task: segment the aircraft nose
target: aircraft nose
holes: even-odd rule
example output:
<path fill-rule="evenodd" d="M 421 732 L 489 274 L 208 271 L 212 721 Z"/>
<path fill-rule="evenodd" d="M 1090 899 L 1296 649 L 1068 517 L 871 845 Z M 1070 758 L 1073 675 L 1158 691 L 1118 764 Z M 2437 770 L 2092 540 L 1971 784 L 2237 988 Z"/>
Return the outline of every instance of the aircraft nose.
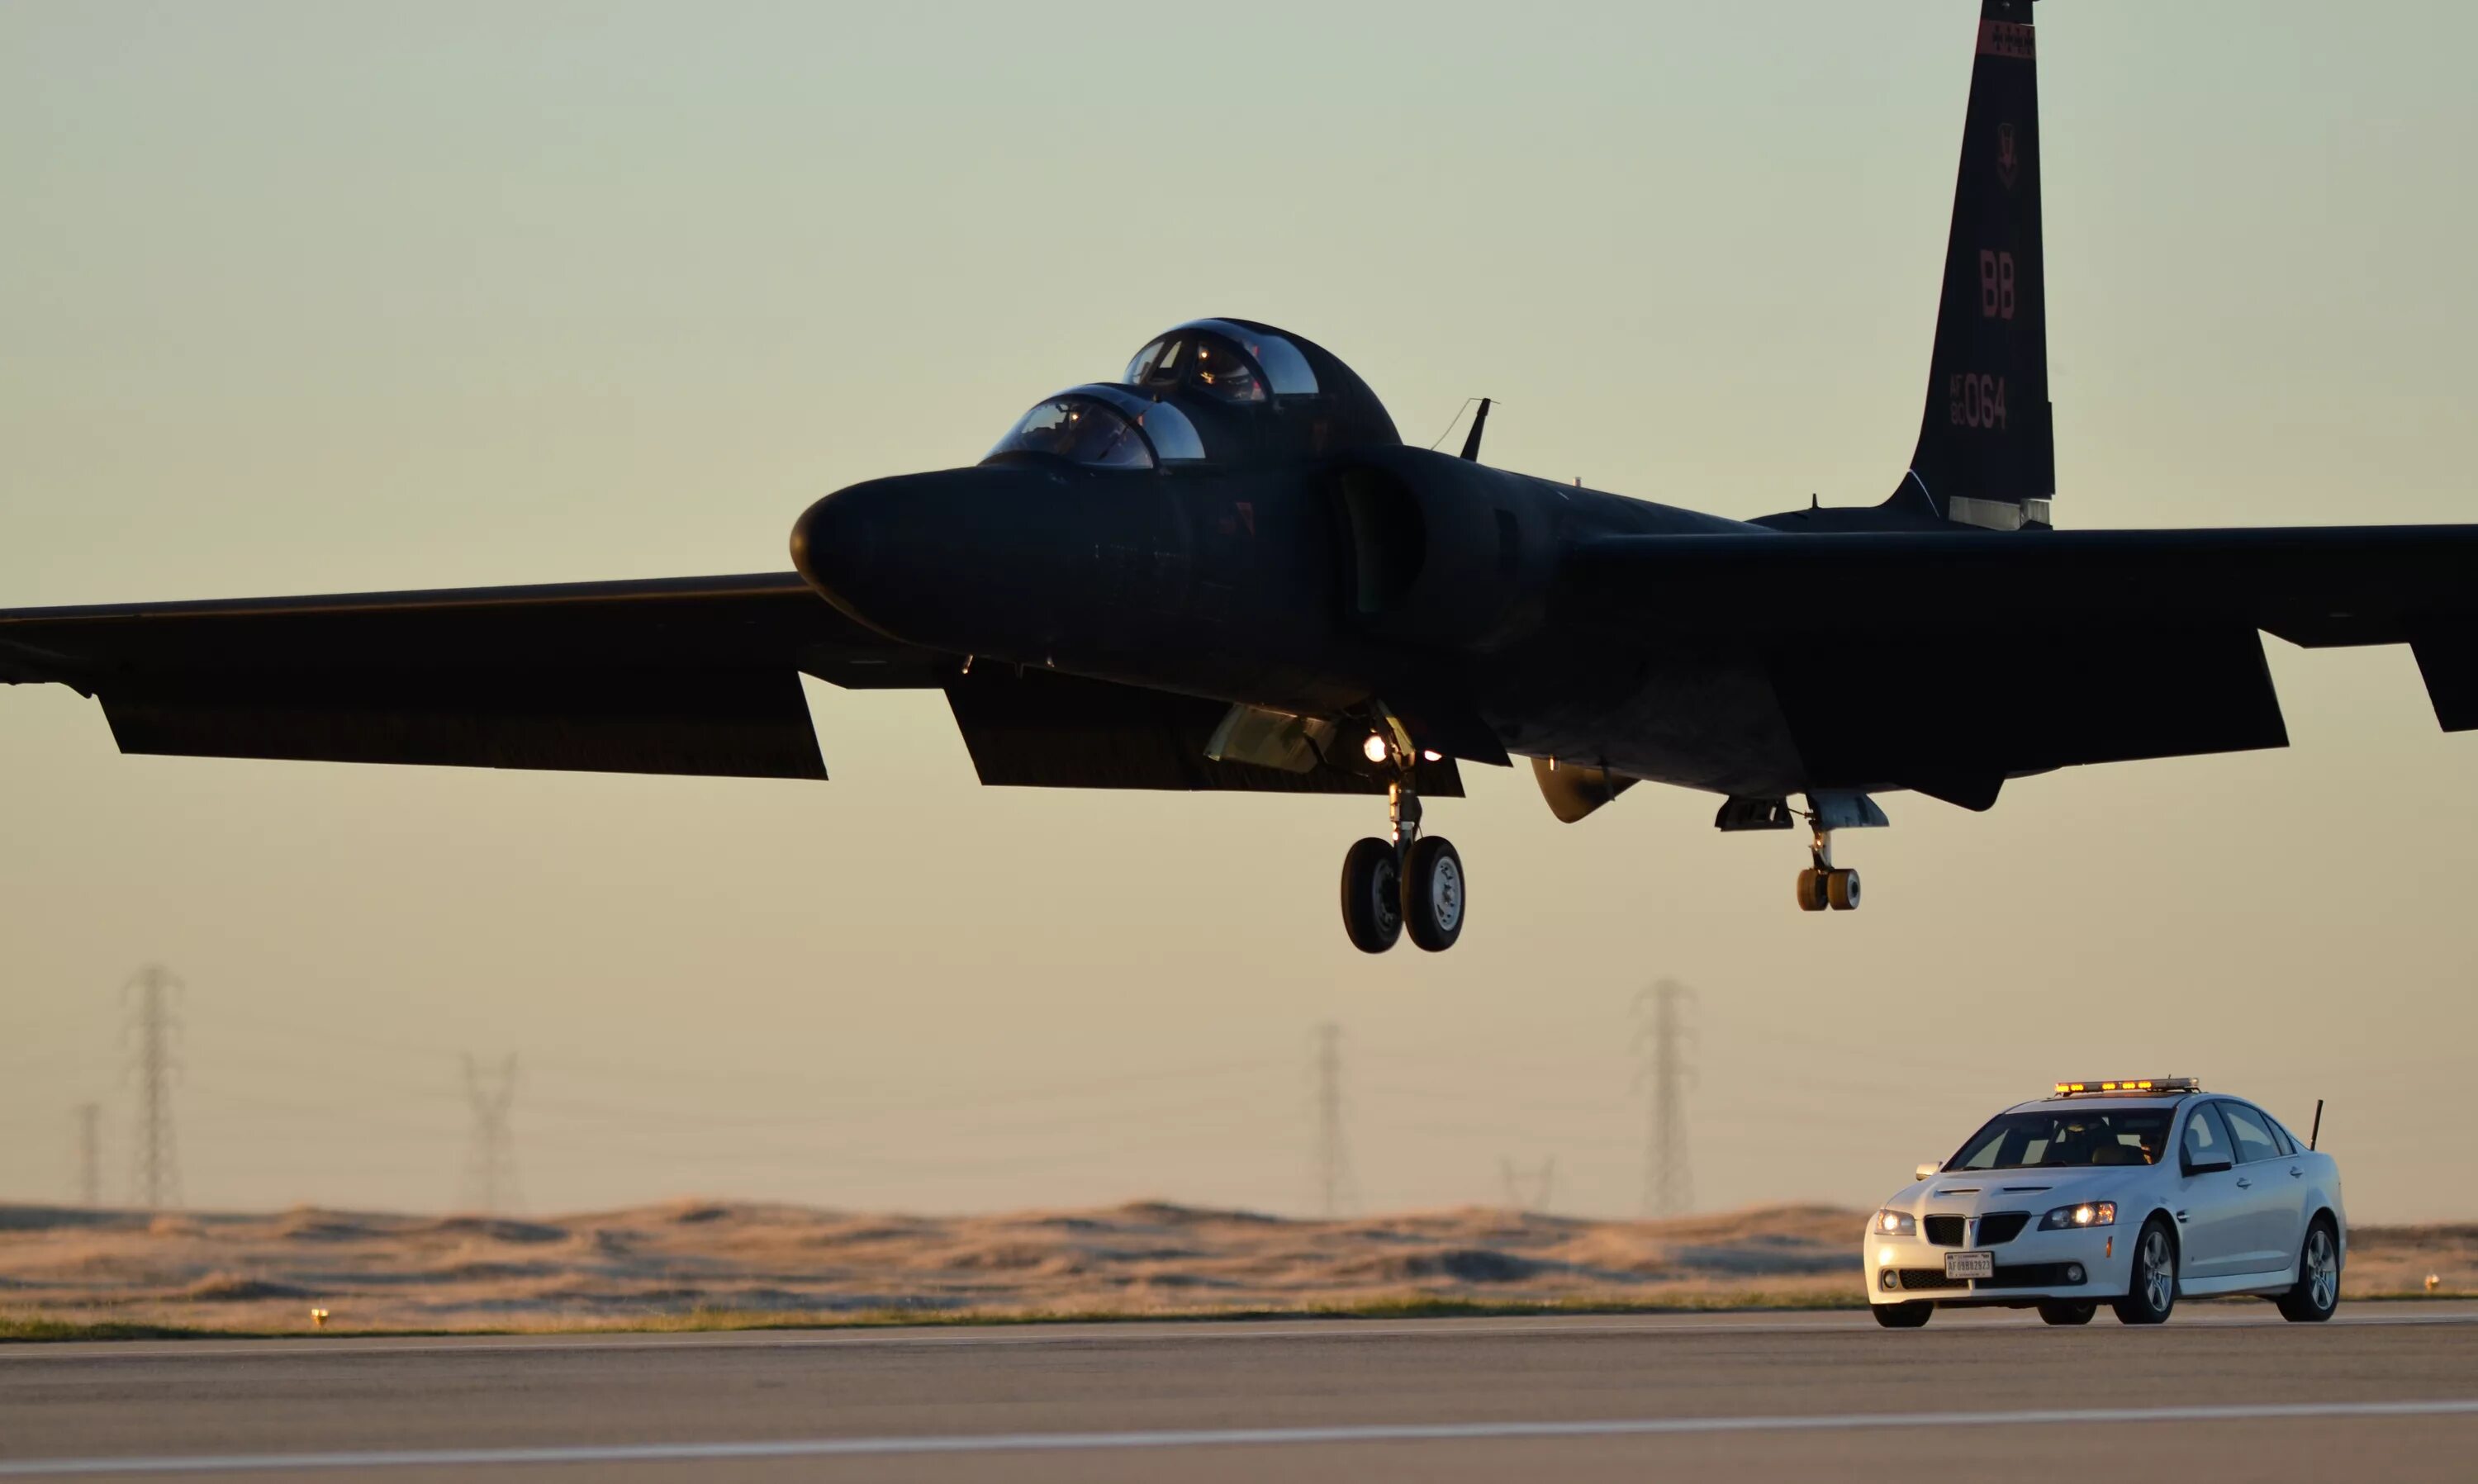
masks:
<path fill-rule="evenodd" d="M 1003 559 L 1022 550 L 1030 533 L 1020 529 L 1036 503 L 1027 501 L 1024 472 L 993 467 L 973 467 L 867 481 L 818 499 L 796 522 L 791 537 L 791 558 L 803 578 L 835 607 L 860 623 L 900 640 L 942 647 L 953 641 L 952 630 L 985 603 L 1013 564 Z"/>

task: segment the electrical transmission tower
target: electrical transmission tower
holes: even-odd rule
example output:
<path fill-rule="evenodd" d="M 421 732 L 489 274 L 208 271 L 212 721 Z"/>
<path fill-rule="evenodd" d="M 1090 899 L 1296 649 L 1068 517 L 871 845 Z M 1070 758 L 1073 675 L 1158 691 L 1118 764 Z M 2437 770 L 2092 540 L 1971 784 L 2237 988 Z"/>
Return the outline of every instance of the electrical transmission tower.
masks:
<path fill-rule="evenodd" d="M 140 969 L 123 988 L 123 998 L 131 1007 L 132 1019 L 127 1029 L 137 1044 L 132 1070 L 139 1079 L 140 1105 L 135 1155 L 136 1200 L 146 1209 L 167 1209 L 181 1204 L 180 1181 L 168 1093 L 170 1076 L 176 1069 L 172 1043 L 178 1028 L 171 1002 L 185 988 L 177 978 L 160 966 L 150 965 Z"/>
<path fill-rule="evenodd" d="M 99 1148 L 99 1104 L 88 1102 L 78 1105 L 76 1112 L 78 1136 L 77 1148 L 78 1194 L 80 1204 L 88 1209 L 101 1206 Z"/>
<path fill-rule="evenodd" d="M 1509 1158 L 1501 1159 L 1501 1171 L 1506 1209 L 1517 1214 L 1530 1212 L 1546 1214 L 1550 1206 L 1554 1191 L 1555 1157 L 1547 1157 L 1535 1170 L 1526 1170 Z"/>
<path fill-rule="evenodd" d="M 1317 1137 L 1317 1172 L 1321 1214 L 1329 1220 L 1343 1213 L 1353 1202 L 1353 1182 L 1344 1136 L 1340 1052 L 1341 1027 L 1328 1021 L 1316 1028 L 1317 1048 L 1314 1068 L 1316 1083 Z"/>
<path fill-rule="evenodd" d="M 1695 999 L 1692 990 L 1665 978 L 1637 995 L 1633 1006 L 1637 1023 L 1634 1045 L 1642 1059 L 1636 1085 L 1650 1087 L 1649 1123 L 1644 1178 L 1643 1211 L 1651 1217 L 1678 1216 L 1692 1210 L 1693 1196 L 1682 1095 L 1695 1071 L 1684 1064 L 1682 1042 L 1694 1039 L 1695 1032 L 1682 1022 L 1681 1006 Z"/>
<path fill-rule="evenodd" d="M 486 1069 L 468 1052 L 464 1058 L 466 1089 L 473 1121 L 466 1173 L 465 1203 L 471 1209 L 493 1215 L 514 1209 L 518 1205 L 513 1138 L 509 1119 L 517 1082 L 517 1058 L 512 1052 L 495 1069 Z"/>

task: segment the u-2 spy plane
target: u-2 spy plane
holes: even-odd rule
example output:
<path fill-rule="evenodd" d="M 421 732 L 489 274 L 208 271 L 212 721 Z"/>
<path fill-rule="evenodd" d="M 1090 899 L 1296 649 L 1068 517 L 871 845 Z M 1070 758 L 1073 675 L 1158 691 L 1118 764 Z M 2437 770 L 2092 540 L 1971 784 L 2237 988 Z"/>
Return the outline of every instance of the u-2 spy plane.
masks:
<path fill-rule="evenodd" d="M 1114 382 L 1080 385 L 1037 402 L 974 466 L 874 480 L 822 497 L 793 527 L 791 574 L 0 612 L 0 681 L 63 683 L 98 697 L 123 752 L 824 779 L 800 675 L 853 689 L 943 690 L 983 784 L 1100 789 L 1248 790 L 1386 796 L 1393 828 L 1348 850 L 1341 914 L 1358 948 L 1450 947 L 1465 922 L 1465 873 L 1453 844 L 1423 830 L 1423 799 L 1460 794 L 1459 764 L 1527 760 L 1557 818 L 1577 821 L 1643 779 L 1717 793 L 1721 830 L 1810 829 L 1795 899 L 1804 911 L 1858 907 L 1859 876 L 1833 856 L 1835 831 L 1887 822 L 1873 795 L 1902 790 L 1985 811 L 2008 780 L 2076 765 L 2286 745 L 2260 633 L 2309 646 L 2411 643 L 2443 727 L 2478 727 L 2478 526 L 2060 532 L 2054 528 L 2033 0 L 1983 0 L 1923 422 L 1913 457 L 1885 502 L 1735 520 L 1492 468 L 1479 462 L 1485 402 L 1457 457 L 1404 445 L 1380 399 L 1339 359 L 1304 338 L 1251 319 L 1200 318 L 1152 339 Z"/>

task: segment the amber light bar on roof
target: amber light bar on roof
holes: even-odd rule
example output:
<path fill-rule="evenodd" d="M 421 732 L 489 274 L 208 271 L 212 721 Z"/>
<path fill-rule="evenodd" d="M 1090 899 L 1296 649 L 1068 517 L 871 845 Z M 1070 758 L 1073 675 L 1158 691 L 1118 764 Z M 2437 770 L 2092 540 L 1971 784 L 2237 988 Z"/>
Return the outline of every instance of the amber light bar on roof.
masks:
<path fill-rule="evenodd" d="M 2126 1079 L 2087 1082 L 2059 1082 L 2054 1085 L 2056 1096 L 2096 1094 L 2105 1094 L 2199 1091 L 2199 1083 L 2192 1077 L 2163 1077 L 2147 1079 Z"/>

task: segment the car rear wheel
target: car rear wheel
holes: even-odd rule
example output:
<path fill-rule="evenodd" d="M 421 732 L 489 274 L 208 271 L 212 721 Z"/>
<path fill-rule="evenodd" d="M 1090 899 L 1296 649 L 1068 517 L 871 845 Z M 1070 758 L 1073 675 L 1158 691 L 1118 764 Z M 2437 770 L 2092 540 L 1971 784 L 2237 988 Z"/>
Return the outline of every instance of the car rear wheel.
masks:
<path fill-rule="evenodd" d="M 2177 1258 L 2175 1243 L 2165 1222 L 2156 1216 L 2144 1224 L 2136 1245 L 2128 1294 L 2111 1304 L 2118 1319 L 2126 1324 L 2158 1324 L 2166 1321 L 2175 1305 Z"/>
<path fill-rule="evenodd" d="M 1889 1328 L 1914 1328 L 1924 1326 L 1934 1313 L 1934 1304 L 1924 1301 L 1908 1301 L 1898 1303 L 1870 1305 L 1870 1311 L 1879 1326 Z"/>
<path fill-rule="evenodd" d="M 2057 1326 L 2075 1326 L 2086 1324 L 2095 1317 L 2097 1306 L 2096 1301 L 2052 1301 L 2039 1303 L 2036 1310 L 2044 1323 Z"/>
<path fill-rule="evenodd" d="M 2319 1215 L 2311 1225 L 2302 1248 L 2297 1284 L 2276 1301 L 2280 1311 L 2286 1320 L 2297 1322 L 2320 1322 L 2329 1320 L 2336 1311 L 2339 1298 L 2339 1264 L 2338 1243 L 2329 1220 Z"/>

